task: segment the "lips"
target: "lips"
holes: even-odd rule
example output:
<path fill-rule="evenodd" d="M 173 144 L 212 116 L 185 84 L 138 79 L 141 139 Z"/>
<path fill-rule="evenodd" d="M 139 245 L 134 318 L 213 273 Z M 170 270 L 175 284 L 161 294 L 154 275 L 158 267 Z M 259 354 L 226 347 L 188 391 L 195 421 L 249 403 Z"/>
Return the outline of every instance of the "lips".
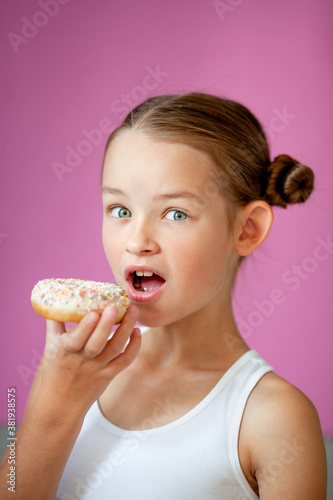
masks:
<path fill-rule="evenodd" d="M 132 301 L 137 302 L 147 302 L 156 298 L 162 291 L 166 283 L 165 278 L 155 269 L 141 265 L 137 266 L 130 266 L 125 269 L 125 276 L 128 287 L 128 293 Z"/>

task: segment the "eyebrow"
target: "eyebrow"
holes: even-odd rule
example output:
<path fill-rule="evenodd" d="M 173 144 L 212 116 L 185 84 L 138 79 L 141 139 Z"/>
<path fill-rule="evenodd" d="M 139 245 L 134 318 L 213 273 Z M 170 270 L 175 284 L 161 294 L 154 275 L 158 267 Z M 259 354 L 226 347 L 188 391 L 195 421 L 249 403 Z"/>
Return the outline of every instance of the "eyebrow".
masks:
<path fill-rule="evenodd" d="M 165 200 L 182 198 L 189 199 L 201 200 L 201 199 L 198 195 L 193 193 L 189 191 L 177 191 L 179 192 L 172 193 L 168 193 L 157 195 L 153 198 L 156 200 Z"/>
<path fill-rule="evenodd" d="M 160 201 L 175 199 L 183 198 L 188 199 L 192 199 L 201 201 L 201 197 L 189 191 L 182 190 L 174 193 L 164 193 L 154 196 L 153 200 Z M 126 195 L 122 190 L 115 188 L 114 188 L 107 186 L 103 186 L 102 189 L 102 194 L 121 195 L 126 196 Z"/>
<path fill-rule="evenodd" d="M 107 186 L 103 186 L 102 189 L 102 194 L 122 195 L 124 195 L 126 194 L 122 191 L 118 189 Z"/>

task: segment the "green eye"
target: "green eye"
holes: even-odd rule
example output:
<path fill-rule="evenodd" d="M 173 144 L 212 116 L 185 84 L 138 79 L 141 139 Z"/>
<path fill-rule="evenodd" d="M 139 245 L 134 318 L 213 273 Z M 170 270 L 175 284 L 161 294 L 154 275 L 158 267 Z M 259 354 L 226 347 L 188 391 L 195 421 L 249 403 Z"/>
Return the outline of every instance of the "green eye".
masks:
<path fill-rule="evenodd" d="M 125 207 L 119 206 L 115 207 L 111 210 L 111 213 L 113 217 L 122 218 L 126 218 L 131 217 L 131 213 L 130 210 Z"/>
<path fill-rule="evenodd" d="M 186 220 L 188 217 L 185 213 L 177 210 L 171 210 L 166 214 L 165 218 L 169 220 L 180 221 Z"/>

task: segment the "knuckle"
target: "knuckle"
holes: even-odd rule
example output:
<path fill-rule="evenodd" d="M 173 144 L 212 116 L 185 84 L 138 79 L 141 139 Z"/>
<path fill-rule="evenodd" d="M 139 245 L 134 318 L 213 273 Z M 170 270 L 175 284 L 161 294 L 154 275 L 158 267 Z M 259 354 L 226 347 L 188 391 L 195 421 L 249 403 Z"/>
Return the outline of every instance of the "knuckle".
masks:
<path fill-rule="evenodd" d="M 75 352 L 80 349 L 79 348 L 78 342 L 76 338 L 72 338 L 70 337 L 66 334 L 65 334 L 61 336 L 61 342 L 64 349 L 68 352 Z"/>
<path fill-rule="evenodd" d="M 80 349 L 75 344 L 73 345 L 68 343 L 68 344 L 64 346 L 65 351 L 68 353 L 74 353 L 79 351 Z"/>
<path fill-rule="evenodd" d="M 89 342 L 85 347 L 84 349 L 86 354 L 90 357 L 94 357 L 98 355 L 99 354 L 101 350 L 99 345 L 98 344 Z"/>
<path fill-rule="evenodd" d="M 134 347 L 135 346 L 131 345 L 118 357 L 117 361 L 121 366 L 126 367 L 133 362 L 138 352 L 138 348 L 134 348 Z"/>
<path fill-rule="evenodd" d="M 127 343 L 125 343 L 118 339 L 114 339 L 114 340 L 111 344 L 111 348 L 113 352 L 118 354 L 122 352 L 126 344 Z"/>
<path fill-rule="evenodd" d="M 70 352 L 76 352 L 81 350 L 84 346 L 86 340 L 91 334 L 91 325 L 87 325 L 82 322 L 75 328 L 69 330 L 63 335 L 61 337 L 65 349 Z"/>

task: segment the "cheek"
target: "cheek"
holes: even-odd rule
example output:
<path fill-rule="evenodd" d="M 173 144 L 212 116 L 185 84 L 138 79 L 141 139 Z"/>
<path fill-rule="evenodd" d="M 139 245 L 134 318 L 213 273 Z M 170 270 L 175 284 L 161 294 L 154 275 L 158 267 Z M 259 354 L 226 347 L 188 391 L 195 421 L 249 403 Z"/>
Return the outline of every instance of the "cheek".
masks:
<path fill-rule="evenodd" d="M 182 286 L 198 291 L 198 287 L 214 287 L 218 286 L 228 269 L 228 264 L 230 257 L 227 243 L 223 234 L 218 235 L 216 231 L 202 231 L 199 238 L 186 239 L 181 246 L 181 251 L 172 256 L 179 274 L 177 276 L 182 283 Z"/>

